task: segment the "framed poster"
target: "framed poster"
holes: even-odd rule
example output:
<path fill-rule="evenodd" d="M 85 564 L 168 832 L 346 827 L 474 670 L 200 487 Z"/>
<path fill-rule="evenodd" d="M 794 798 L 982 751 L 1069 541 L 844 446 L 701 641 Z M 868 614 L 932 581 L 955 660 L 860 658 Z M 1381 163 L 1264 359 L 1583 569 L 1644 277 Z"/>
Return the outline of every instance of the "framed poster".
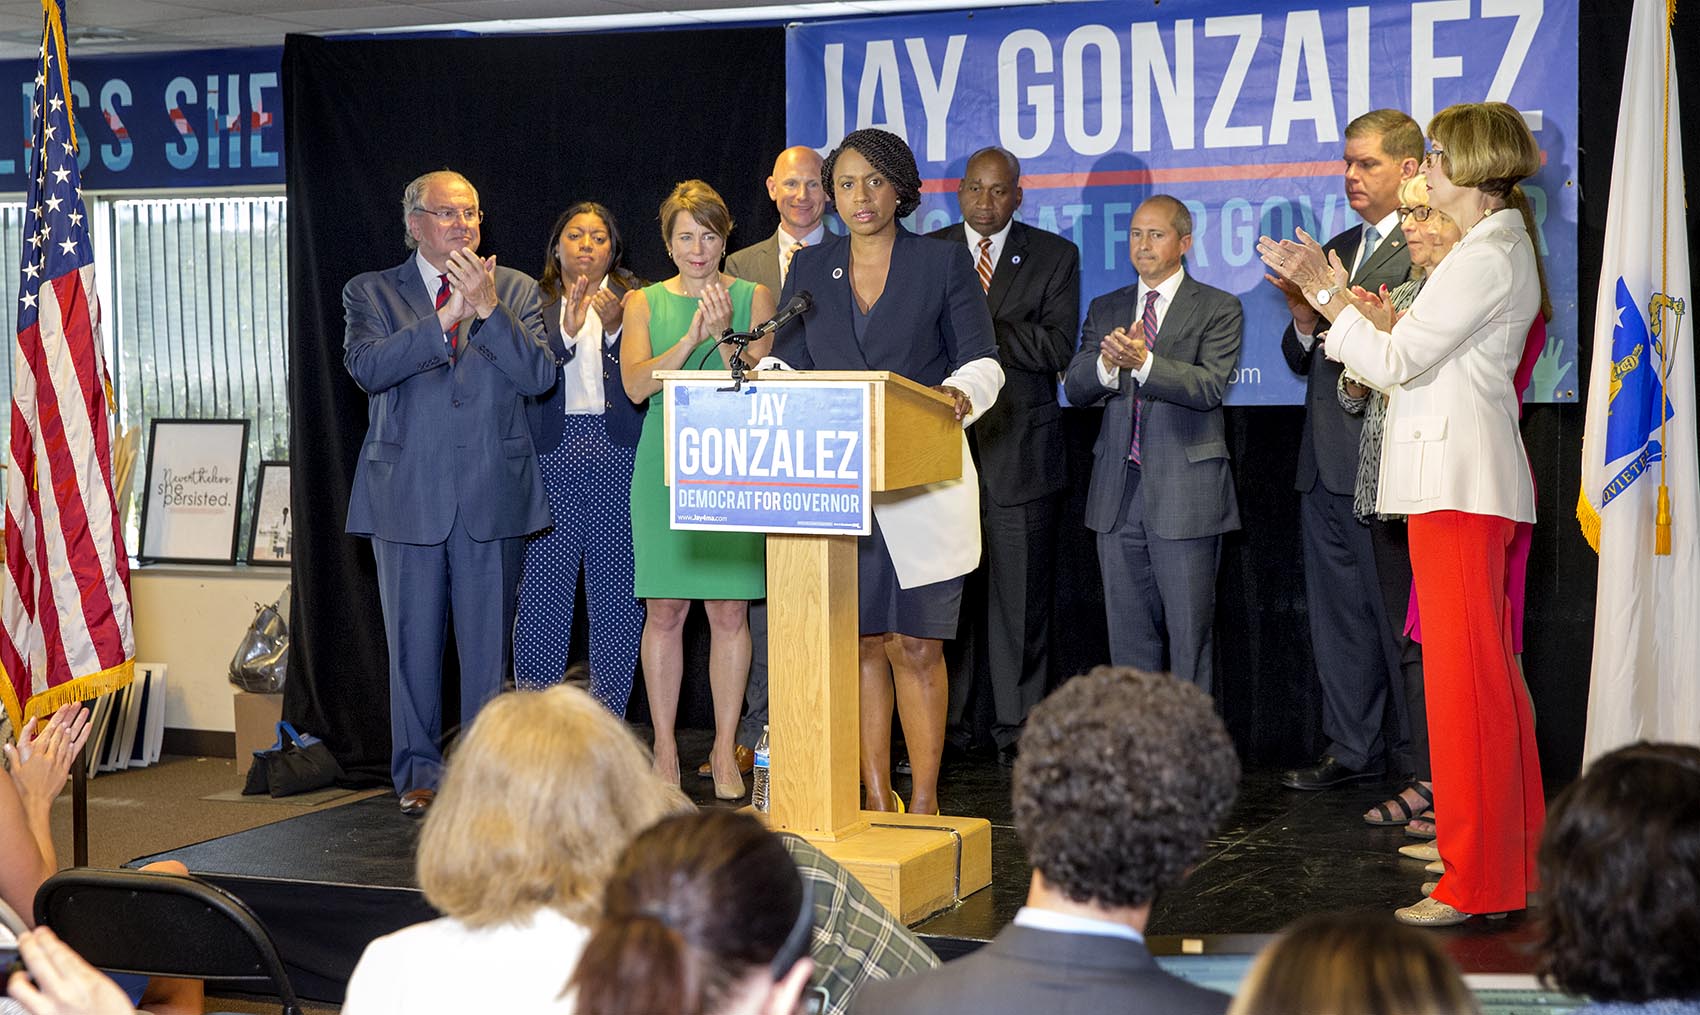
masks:
<path fill-rule="evenodd" d="M 290 463 L 286 461 L 261 461 L 257 474 L 248 561 L 252 565 L 289 567 L 292 559 L 292 525 L 290 513 Z"/>
<path fill-rule="evenodd" d="M 144 562 L 227 563 L 235 562 L 249 420 L 158 419 L 152 421 L 147 456 L 138 559 Z"/>

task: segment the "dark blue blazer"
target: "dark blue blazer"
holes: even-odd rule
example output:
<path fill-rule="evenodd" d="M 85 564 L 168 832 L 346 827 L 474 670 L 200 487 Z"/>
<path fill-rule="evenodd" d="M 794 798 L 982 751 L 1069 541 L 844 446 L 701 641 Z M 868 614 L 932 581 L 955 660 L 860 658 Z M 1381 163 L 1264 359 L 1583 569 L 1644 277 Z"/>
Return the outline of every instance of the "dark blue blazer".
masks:
<path fill-rule="evenodd" d="M 522 536 L 549 526 L 550 517 L 524 412 L 524 398 L 549 389 L 556 367 L 544 350 L 535 281 L 519 271 L 497 267 L 498 306 L 488 319 L 463 326 L 459 355 L 451 358 L 435 312 L 433 299 L 411 257 L 398 268 L 358 275 L 343 288 L 346 327 L 344 365 L 369 398 L 369 428 L 360 454 L 350 498 L 347 532 L 396 542 L 432 545 L 446 540 L 457 513 L 471 537 L 481 541 Z"/>
<path fill-rule="evenodd" d="M 832 236 L 816 246 L 803 248 L 795 254 L 779 302 L 783 307 L 797 291 L 812 293 L 814 307 L 788 324 L 777 337 L 772 354 L 798 370 L 890 370 L 923 385 L 937 385 L 963 363 L 983 357 L 997 358 L 994 326 L 975 270 L 963 244 L 917 235 L 899 225 L 885 289 L 871 311 L 864 340 L 857 342 L 854 327 L 855 304 L 850 282 L 850 248 L 848 236 Z"/>
<path fill-rule="evenodd" d="M 556 366 L 554 383 L 544 394 L 526 402 L 533 442 L 539 455 L 550 453 L 559 445 L 564 431 L 566 347 L 559 328 L 561 302 L 558 298 L 542 304 L 541 316 L 545 335 L 544 345 Z M 620 373 L 620 351 L 623 335 L 602 348 L 604 403 L 603 422 L 609 441 L 616 446 L 634 447 L 639 443 L 647 401 L 640 404 L 632 403 L 626 395 Z"/>

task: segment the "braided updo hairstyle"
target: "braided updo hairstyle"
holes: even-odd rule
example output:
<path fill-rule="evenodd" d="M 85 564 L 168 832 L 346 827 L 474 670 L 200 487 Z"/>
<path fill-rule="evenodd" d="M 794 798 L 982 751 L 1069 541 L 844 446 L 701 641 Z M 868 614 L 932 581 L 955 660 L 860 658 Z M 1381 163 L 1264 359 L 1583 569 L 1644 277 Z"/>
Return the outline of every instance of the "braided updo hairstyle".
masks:
<path fill-rule="evenodd" d="M 824 160 L 821 175 L 822 185 L 829 196 L 835 194 L 833 183 L 834 168 L 839 155 L 848 149 L 853 149 L 892 185 L 898 195 L 897 218 L 901 219 L 911 214 L 919 206 L 921 181 L 916 161 L 912 151 L 903 139 L 894 133 L 875 128 L 864 128 L 850 133 Z"/>

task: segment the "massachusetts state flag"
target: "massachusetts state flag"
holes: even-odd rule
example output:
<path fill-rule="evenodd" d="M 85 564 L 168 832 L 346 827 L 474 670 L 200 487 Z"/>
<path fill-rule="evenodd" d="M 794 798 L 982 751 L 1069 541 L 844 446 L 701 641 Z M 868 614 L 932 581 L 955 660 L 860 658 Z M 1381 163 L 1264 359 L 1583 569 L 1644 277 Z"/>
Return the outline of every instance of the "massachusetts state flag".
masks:
<path fill-rule="evenodd" d="M 23 229 L 20 298 L 6 494 L 4 579 L 0 592 L 0 697 L 14 726 L 69 701 L 89 698 L 128 684 L 133 674 L 134 645 L 126 552 L 112 484 L 110 402 L 88 221 L 81 193 L 65 59 L 64 3 L 45 0 L 41 65 L 33 86 L 30 174 Z"/>
<path fill-rule="evenodd" d="M 1638 0 L 1634 5 L 1611 183 L 1581 469 L 1580 522 L 1600 558 L 1584 761 L 1638 739 L 1700 742 L 1700 483 L 1697 478 L 1693 305 L 1687 244 L 1677 84 L 1670 51 L 1670 8 L 1665 0 Z M 1668 532 L 1669 553 L 1659 553 L 1661 528 Z M 1668 503 L 1668 524 L 1661 524 L 1661 501 Z"/>

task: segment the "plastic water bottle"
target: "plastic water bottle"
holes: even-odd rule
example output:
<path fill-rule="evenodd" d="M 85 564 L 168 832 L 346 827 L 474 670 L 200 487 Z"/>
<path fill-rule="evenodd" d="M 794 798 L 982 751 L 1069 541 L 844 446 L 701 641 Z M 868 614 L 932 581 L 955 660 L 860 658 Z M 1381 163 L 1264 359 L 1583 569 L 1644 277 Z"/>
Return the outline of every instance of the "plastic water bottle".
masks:
<path fill-rule="evenodd" d="M 752 773 L 752 804 L 755 810 L 761 812 L 769 812 L 771 803 L 770 790 L 770 747 L 768 726 L 764 725 L 763 733 L 755 748 Z"/>

